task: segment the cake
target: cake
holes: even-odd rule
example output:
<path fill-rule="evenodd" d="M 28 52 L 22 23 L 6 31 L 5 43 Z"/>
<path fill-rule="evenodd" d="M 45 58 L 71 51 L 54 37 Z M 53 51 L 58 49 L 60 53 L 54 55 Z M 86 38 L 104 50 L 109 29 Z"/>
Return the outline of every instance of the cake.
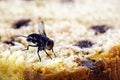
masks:
<path fill-rule="evenodd" d="M 4 1 L 1 0 L 0 3 L 0 50 L 0 80 L 120 80 L 120 35 L 120 17 L 119 0 L 63 0 L 34 0 L 36 1 L 28 0 L 18 0 L 10 1 L 8 0 Z M 33 43 L 29 43 L 24 37 L 18 37 L 18 35 L 22 35 L 27 36 L 33 33 L 39 34 L 38 30 L 40 21 L 44 21 L 45 30 L 47 37 L 54 41 L 54 46 L 53 48 L 54 52 L 47 50 L 48 54 L 53 58 L 51 60 L 43 50 L 39 52 L 41 58 L 40 62 L 37 53 L 37 47 L 30 47 L 29 50 L 23 51 L 22 50 L 27 48 L 28 45 L 33 45 Z"/>

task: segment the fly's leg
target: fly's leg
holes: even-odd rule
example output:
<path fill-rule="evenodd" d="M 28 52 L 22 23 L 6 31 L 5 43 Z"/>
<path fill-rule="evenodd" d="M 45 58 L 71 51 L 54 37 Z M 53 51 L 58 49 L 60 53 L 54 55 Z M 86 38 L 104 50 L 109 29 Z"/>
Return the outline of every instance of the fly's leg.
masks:
<path fill-rule="evenodd" d="M 55 57 L 57 57 L 53 49 L 52 48 L 52 52 L 53 52 Z"/>
<path fill-rule="evenodd" d="M 48 54 L 46 50 L 44 50 L 47 55 L 50 59 L 52 59 L 50 55 Z"/>
<path fill-rule="evenodd" d="M 37 54 L 40 61 L 41 63 L 41 58 L 39 54 L 39 49 L 38 47 Z"/>
<path fill-rule="evenodd" d="M 28 45 L 27 48 L 22 50 L 22 51 L 29 50 L 29 47 L 37 47 L 37 45 Z"/>

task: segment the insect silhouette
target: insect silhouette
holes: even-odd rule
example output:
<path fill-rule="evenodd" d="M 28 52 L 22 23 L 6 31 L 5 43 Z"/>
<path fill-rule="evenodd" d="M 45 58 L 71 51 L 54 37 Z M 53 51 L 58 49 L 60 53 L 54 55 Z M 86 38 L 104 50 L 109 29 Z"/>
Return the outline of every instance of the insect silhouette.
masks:
<path fill-rule="evenodd" d="M 39 54 L 40 53 L 38 52 L 43 50 L 51 60 L 53 58 L 47 53 L 46 48 L 48 50 L 52 50 L 52 53 L 53 51 L 55 58 L 56 56 L 53 50 L 54 45 L 54 41 L 47 37 L 45 30 L 44 23 L 42 20 L 39 24 L 39 29 L 38 30 L 39 34 L 35 33 L 33 33 L 27 36 L 19 35 L 17 36 L 20 37 L 25 37 L 28 42 L 31 42 L 35 44 L 36 45 L 28 45 L 27 48 L 22 51 L 27 50 L 29 50 L 29 47 L 37 47 L 38 48 L 37 53 L 40 61 L 41 63 L 41 58 Z"/>

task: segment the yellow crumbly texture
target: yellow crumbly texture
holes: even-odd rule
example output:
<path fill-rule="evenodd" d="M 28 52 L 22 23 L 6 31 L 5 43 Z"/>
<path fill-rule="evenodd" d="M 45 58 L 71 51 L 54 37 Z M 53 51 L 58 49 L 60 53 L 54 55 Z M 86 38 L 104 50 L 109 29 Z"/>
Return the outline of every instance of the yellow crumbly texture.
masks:
<path fill-rule="evenodd" d="M 7 0 L 9 1 L 0 1 L 0 54 L 0 80 L 23 80 L 23 73 L 24 69 L 31 67 L 35 69 L 39 69 L 44 73 L 58 72 L 64 70 L 73 70 L 77 68 L 77 63 L 74 62 L 74 59 L 79 57 L 81 59 L 88 58 L 94 55 L 98 52 L 102 50 L 104 50 L 103 54 L 107 52 L 112 46 L 119 45 L 120 43 L 120 7 L 119 5 L 120 1 L 118 0 L 76 0 L 72 2 L 69 2 L 63 3 L 59 0 L 54 0 L 38 1 L 40 0 L 32 1 L 25 1 L 19 0 L 11 1 Z M 58 57 L 54 57 L 53 53 L 50 51 L 47 52 L 52 56 L 52 60 L 42 51 L 41 50 L 40 55 L 42 60 L 40 63 L 37 54 L 36 55 L 37 48 L 29 47 L 31 48 L 27 51 L 22 51 L 22 49 L 26 48 L 28 44 L 25 38 L 15 38 L 21 42 L 22 43 L 16 42 L 15 41 L 16 46 L 10 46 L 6 44 L 3 43 L 3 41 L 8 40 L 12 37 L 19 34 L 27 36 L 28 35 L 32 33 L 38 33 L 37 28 L 38 30 L 38 25 L 39 20 L 44 20 L 45 24 L 46 33 L 49 38 L 53 39 L 55 43 L 54 48 L 55 53 Z M 90 26 L 94 25 L 98 25 L 100 24 L 105 24 L 111 27 L 104 35 L 95 36 L 93 30 L 90 30 Z M 23 27 L 19 29 L 16 29 L 12 28 L 12 24 L 18 20 L 20 20 L 21 19 L 31 19 L 30 25 L 27 27 Z M 89 40 L 94 42 L 95 44 L 91 48 L 83 49 L 78 48 L 80 47 L 74 46 L 76 42 L 81 40 Z M 89 55 L 85 55 L 81 52 L 84 51 L 91 53 Z"/>

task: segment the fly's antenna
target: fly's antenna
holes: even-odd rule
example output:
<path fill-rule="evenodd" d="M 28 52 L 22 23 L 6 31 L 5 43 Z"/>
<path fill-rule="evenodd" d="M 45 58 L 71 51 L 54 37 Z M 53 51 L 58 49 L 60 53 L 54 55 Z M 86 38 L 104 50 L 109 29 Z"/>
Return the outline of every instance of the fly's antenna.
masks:
<path fill-rule="evenodd" d="M 16 36 L 18 37 L 22 37 L 27 38 L 27 36 L 19 35 Z"/>

